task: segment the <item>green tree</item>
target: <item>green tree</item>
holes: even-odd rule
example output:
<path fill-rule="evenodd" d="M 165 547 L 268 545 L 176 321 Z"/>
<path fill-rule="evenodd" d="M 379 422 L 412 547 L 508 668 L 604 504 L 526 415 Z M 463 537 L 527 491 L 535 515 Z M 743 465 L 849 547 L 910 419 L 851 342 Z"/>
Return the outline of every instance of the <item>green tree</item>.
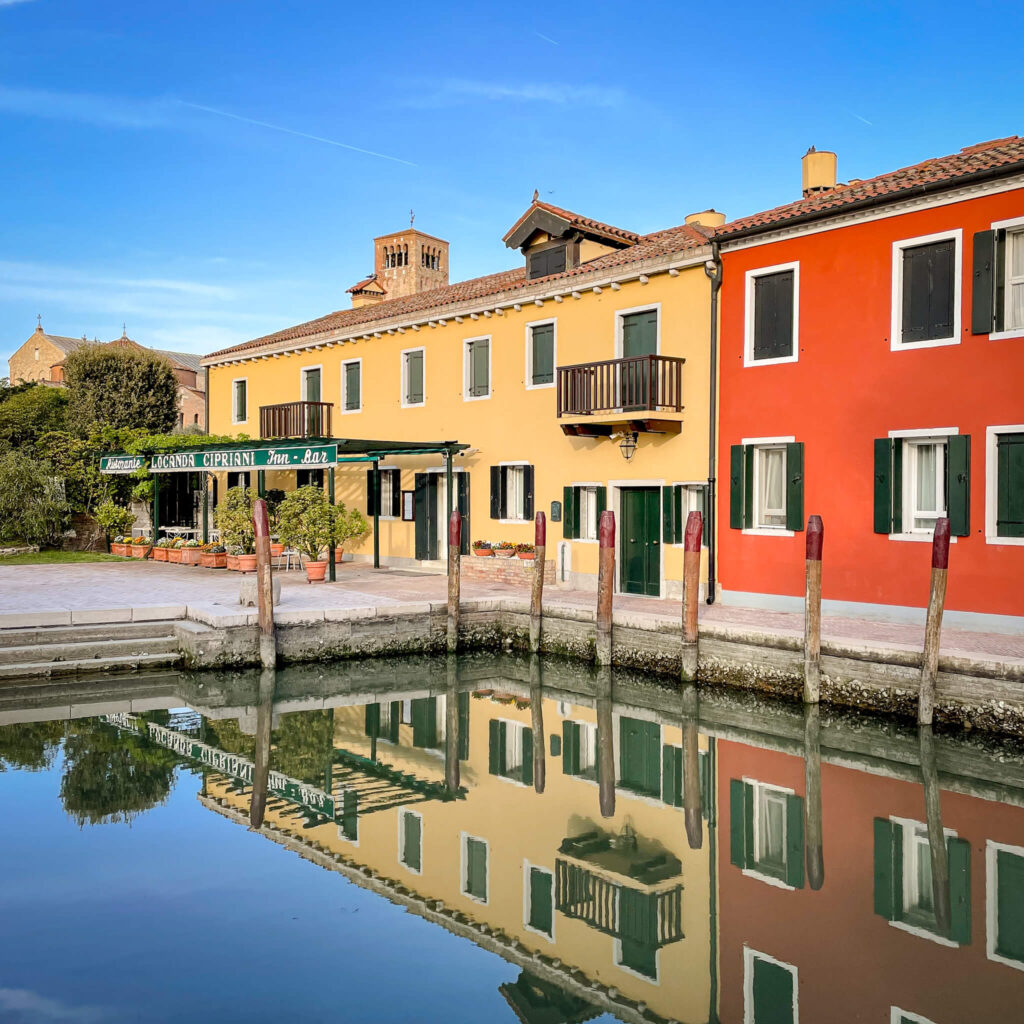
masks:
<path fill-rule="evenodd" d="M 9 388 L 0 388 L 0 448 L 8 446 L 16 448 L 33 444 L 46 432 L 64 429 L 68 397 L 63 389 L 32 383 Z"/>
<path fill-rule="evenodd" d="M 63 721 L 45 721 L 0 726 L 0 772 L 10 769 L 38 771 L 51 767 L 65 729 Z"/>
<path fill-rule="evenodd" d="M 70 509 L 52 467 L 19 450 L 12 450 L 0 455 L 0 541 L 22 541 L 42 547 L 53 546 L 59 541 L 68 523 Z"/>
<path fill-rule="evenodd" d="M 163 357 L 148 351 L 100 345 L 82 345 L 67 356 L 64 366 L 64 376 L 68 393 L 67 421 L 69 430 L 79 436 L 85 437 L 98 425 L 146 430 L 156 432 L 173 430 L 178 420 L 178 382 L 170 363 Z"/>

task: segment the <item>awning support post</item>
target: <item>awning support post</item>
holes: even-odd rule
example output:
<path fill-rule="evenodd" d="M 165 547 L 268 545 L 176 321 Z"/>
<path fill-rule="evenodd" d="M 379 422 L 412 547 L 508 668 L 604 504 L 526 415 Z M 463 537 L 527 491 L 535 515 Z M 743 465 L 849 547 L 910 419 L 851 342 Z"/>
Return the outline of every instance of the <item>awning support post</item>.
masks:
<path fill-rule="evenodd" d="M 374 458 L 373 463 L 373 489 L 374 493 L 373 510 L 373 568 L 380 569 L 379 527 L 380 523 L 380 503 L 381 493 L 379 459 Z"/>
<path fill-rule="evenodd" d="M 446 524 L 450 523 L 453 509 L 454 509 L 453 479 L 452 452 L 446 449 L 443 454 L 445 464 L 446 482 Z M 449 556 L 447 564 L 447 572 L 451 574 L 451 561 Z"/>
<path fill-rule="evenodd" d="M 202 529 L 203 545 L 209 543 L 209 474 L 205 472 L 202 475 Z"/>
<path fill-rule="evenodd" d="M 328 564 L 328 576 L 330 582 L 336 582 L 336 542 L 332 528 L 332 533 L 329 547 Z M 328 498 L 331 506 L 335 506 L 335 469 L 333 466 L 328 469 Z"/>

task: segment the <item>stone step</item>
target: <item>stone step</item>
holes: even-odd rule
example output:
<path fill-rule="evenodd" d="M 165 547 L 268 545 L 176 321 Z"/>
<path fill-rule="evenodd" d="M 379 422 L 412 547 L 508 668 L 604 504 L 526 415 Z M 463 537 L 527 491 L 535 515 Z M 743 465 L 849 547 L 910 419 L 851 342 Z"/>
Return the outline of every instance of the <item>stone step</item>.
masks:
<path fill-rule="evenodd" d="M 116 672 L 132 672 L 164 667 L 169 667 L 180 663 L 181 655 L 177 652 L 119 656 L 101 660 L 91 659 L 79 661 L 17 663 L 0 665 L 0 681 L 9 679 L 71 675 L 79 673 Z"/>
<path fill-rule="evenodd" d="M 114 657 L 124 657 L 136 655 L 177 653 L 179 649 L 176 637 L 168 636 L 105 639 L 99 638 L 75 642 L 33 644 L 16 647 L 12 646 L 0 647 L 0 665 L 38 663 L 75 662 L 79 663 L 88 661 L 103 662 Z"/>
<path fill-rule="evenodd" d="M 175 620 L 154 620 L 141 622 L 107 623 L 92 625 L 59 626 L 0 629 L 0 649 L 10 647 L 28 647 L 37 645 L 74 643 L 91 641 L 99 643 L 106 641 L 142 638 L 168 637 L 174 635 Z"/>

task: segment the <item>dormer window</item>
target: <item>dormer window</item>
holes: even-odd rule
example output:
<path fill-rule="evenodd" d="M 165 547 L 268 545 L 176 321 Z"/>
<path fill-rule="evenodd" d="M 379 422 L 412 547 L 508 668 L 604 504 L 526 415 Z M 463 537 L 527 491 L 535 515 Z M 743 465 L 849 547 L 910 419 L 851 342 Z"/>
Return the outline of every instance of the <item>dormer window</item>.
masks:
<path fill-rule="evenodd" d="M 530 252 L 528 256 L 528 279 L 534 279 L 564 272 L 566 268 L 566 244 L 557 244 Z"/>

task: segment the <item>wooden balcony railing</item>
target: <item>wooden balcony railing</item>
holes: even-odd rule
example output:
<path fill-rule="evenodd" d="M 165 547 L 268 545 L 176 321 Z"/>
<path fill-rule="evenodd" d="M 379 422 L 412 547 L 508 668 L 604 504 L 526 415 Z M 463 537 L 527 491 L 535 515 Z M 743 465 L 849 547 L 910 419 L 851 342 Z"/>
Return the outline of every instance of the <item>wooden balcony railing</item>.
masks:
<path fill-rule="evenodd" d="M 262 439 L 291 438 L 312 438 L 331 437 L 331 403 L 302 401 L 260 407 L 260 434 Z"/>
<path fill-rule="evenodd" d="M 684 359 L 657 355 L 640 356 L 558 367 L 557 388 L 557 416 L 580 416 L 609 413 L 667 410 L 675 412 L 682 412 L 682 379 Z"/>

